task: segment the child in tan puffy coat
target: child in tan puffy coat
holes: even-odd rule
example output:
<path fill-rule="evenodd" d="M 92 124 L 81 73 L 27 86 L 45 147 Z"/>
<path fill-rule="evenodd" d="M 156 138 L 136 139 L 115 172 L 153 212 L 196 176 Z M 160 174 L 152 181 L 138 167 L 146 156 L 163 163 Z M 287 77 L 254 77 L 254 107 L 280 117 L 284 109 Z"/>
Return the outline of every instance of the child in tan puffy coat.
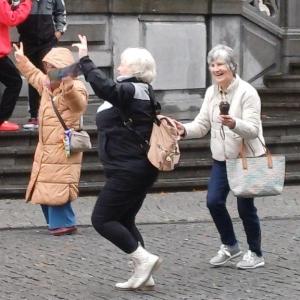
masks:
<path fill-rule="evenodd" d="M 26 201 L 41 205 L 51 234 L 56 235 L 70 234 L 76 232 L 76 224 L 75 215 L 71 206 L 71 202 L 77 198 L 81 167 L 82 153 L 74 153 L 69 157 L 65 156 L 64 140 L 64 130 L 55 113 L 52 104 L 53 98 L 55 105 L 68 128 L 79 129 L 80 123 L 80 119 L 87 106 L 88 96 L 86 89 L 83 83 L 75 78 L 68 77 L 61 81 L 49 81 L 48 72 L 56 68 L 62 68 L 75 62 L 70 50 L 66 48 L 53 48 L 43 59 L 44 65 L 47 75 L 33 65 L 24 54 L 22 43 L 19 47 L 15 45 L 15 56 L 18 68 L 32 86 L 36 88 L 41 96 L 41 100 L 39 112 L 39 139 L 34 158 L 30 181 L 26 193 Z"/>

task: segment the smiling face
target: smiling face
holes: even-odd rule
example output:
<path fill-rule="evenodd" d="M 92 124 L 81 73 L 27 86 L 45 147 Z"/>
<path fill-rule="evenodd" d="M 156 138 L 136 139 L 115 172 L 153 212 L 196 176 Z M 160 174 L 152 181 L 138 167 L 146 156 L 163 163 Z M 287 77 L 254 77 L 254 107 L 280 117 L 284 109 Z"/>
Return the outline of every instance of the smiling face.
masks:
<path fill-rule="evenodd" d="M 227 65 L 223 59 L 219 58 L 218 58 L 214 60 L 209 64 L 209 69 L 211 73 L 213 80 L 224 90 L 228 87 L 234 78 L 234 76 L 228 65 Z"/>

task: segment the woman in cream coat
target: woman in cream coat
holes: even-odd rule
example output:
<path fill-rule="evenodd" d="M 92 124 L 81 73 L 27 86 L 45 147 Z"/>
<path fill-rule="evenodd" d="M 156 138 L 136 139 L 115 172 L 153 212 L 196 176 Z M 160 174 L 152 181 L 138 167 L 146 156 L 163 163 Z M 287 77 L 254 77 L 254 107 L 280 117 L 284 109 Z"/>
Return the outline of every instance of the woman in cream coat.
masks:
<path fill-rule="evenodd" d="M 14 45 L 16 50 L 15 55 L 18 68 L 32 86 L 35 87 L 41 96 L 41 101 L 39 111 L 39 139 L 34 158 L 30 181 L 26 193 L 26 200 L 32 203 L 41 205 L 51 234 L 56 235 L 72 234 L 76 231 L 75 216 L 70 203 L 78 197 L 78 186 L 81 168 L 82 153 L 72 153 L 70 157 L 67 157 L 64 146 L 64 130 L 55 113 L 52 104 L 51 99 L 53 99 L 58 111 L 68 128 L 78 129 L 80 126 L 80 119 L 87 106 L 88 96 L 85 86 L 81 81 L 69 77 L 62 81 L 50 81 L 48 75 L 44 73 L 33 65 L 23 53 L 22 42 L 20 48 Z M 57 47 L 51 50 L 43 59 L 44 66 L 47 73 L 56 68 L 62 68 L 75 62 L 70 49 Z"/>
<path fill-rule="evenodd" d="M 261 120 L 261 103 L 257 91 L 249 84 L 241 79 L 236 73 L 237 65 L 234 59 L 232 49 L 223 45 L 218 45 L 211 50 L 208 55 L 208 64 L 214 84 L 208 88 L 200 112 L 191 123 L 184 124 L 178 123 L 178 127 L 182 135 L 189 138 L 204 137 L 210 130 L 211 138 L 211 148 L 213 164 L 208 186 L 207 205 L 221 238 L 222 244 L 216 256 L 210 260 L 210 264 L 217 266 L 222 265 L 242 254 L 235 235 L 231 218 L 226 208 L 226 199 L 230 190 L 227 177 L 225 159 L 238 157 L 242 139 L 245 140 L 247 156 L 259 156 L 266 153 L 261 142 L 264 143 Z M 255 268 L 264 265 L 261 248 L 261 235 L 260 224 L 253 198 L 241 198 L 237 197 L 239 215 L 243 222 L 249 248 L 241 261 L 237 263 L 237 267 L 242 269 Z M 229 114 L 221 114 L 219 106 L 221 101 L 230 103 Z"/>

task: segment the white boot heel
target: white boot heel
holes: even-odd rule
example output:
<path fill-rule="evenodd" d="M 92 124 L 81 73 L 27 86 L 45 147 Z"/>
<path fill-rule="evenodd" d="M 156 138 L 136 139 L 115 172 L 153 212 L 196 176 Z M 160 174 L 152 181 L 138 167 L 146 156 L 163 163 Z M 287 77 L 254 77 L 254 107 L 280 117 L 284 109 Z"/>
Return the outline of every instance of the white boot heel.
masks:
<path fill-rule="evenodd" d="M 144 291 L 151 291 L 155 290 L 155 282 L 152 276 L 151 275 L 147 282 L 143 283 L 145 284 L 141 286 L 137 289 L 139 290 Z M 132 287 L 132 284 L 130 280 L 127 281 L 122 283 L 117 283 L 115 286 L 116 289 L 121 290 L 128 291 L 137 290 Z"/>
<path fill-rule="evenodd" d="M 143 286 L 144 287 L 146 283 L 148 283 L 153 271 L 158 269 L 161 264 L 162 260 L 157 256 L 150 253 L 143 248 L 144 247 L 139 246 L 136 251 L 133 252 L 130 256 L 134 263 L 134 274 L 130 277 L 128 281 L 123 283 L 118 283 L 114 286 L 118 289 L 127 290 L 134 290 L 138 289 Z"/>

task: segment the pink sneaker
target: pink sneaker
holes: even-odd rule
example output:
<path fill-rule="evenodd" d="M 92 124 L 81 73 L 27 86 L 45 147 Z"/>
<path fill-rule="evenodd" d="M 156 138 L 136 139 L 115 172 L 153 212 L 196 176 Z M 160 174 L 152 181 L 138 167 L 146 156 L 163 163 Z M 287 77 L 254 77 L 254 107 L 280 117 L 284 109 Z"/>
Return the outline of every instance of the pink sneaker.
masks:
<path fill-rule="evenodd" d="M 36 129 L 38 129 L 38 119 L 36 118 L 30 118 L 27 123 L 23 125 L 23 129 L 31 130 Z"/>
<path fill-rule="evenodd" d="M 49 230 L 50 234 L 55 236 L 68 235 L 75 234 L 77 232 L 77 228 L 76 226 L 73 226 L 69 227 L 64 227 L 60 228 L 52 229 Z"/>
<path fill-rule="evenodd" d="M 5 121 L 1 124 L 0 125 L 0 131 L 18 131 L 20 128 L 18 124 L 12 122 L 6 121 Z"/>

